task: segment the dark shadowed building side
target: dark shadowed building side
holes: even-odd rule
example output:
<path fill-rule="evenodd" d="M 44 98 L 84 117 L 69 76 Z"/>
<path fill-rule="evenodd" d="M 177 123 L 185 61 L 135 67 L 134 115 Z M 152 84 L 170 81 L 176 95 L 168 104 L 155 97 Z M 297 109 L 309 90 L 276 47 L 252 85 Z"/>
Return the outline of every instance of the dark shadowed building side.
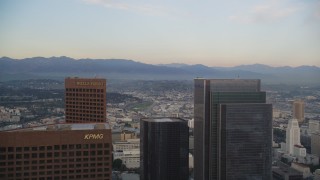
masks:
<path fill-rule="evenodd" d="M 188 160 L 189 140 L 189 130 L 188 125 L 186 120 L 175 118 L 161 118 L 157 119 L 142 119 L 140 123 L 140 144 L 141 158 L 140 162 L 141 172 L 140 180 L 187 180 L 189 176 Z"/>

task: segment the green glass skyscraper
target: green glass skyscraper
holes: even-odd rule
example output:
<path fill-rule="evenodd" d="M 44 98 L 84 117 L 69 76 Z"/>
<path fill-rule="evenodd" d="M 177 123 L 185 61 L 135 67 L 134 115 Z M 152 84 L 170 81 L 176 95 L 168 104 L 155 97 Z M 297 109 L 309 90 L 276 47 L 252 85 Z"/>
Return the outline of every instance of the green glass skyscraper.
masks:
<path fill-rule="evenodd" d="M 266 104 L 266 93 L 260 91 L 260 80 L 228 79 L 195 79 L 194 84 L 194 135 L 195 139 L 194 148 L 194 176 L 196 180 L 233 180 L 237 179 L 254 180 L 267 180 L 271 179 L 271 156 L 272 134 L 272 104 Z"/>

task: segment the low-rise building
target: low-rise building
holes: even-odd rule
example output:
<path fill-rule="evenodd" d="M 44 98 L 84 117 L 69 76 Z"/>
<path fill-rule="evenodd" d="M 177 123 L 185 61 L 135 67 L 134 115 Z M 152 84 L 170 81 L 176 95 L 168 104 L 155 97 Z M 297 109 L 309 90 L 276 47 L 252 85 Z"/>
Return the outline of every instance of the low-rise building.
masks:
<path fill-rule="evenodd" d="M 314 180 L 320 180 L 320 169 L 317 169 L 314 173 Z"/>
<path fill-rule="evenodd" d="M 117 141 L 113 143 L 113 150 L 114 152 L 127 150 L 140 149 L 140 139 L 128 139 L 125 141 Z"/>
<path fill-rule="evenodd" d="M 123 164 L 128 168 L 130 169 L 133 168 L 139 168 L 140 166 L 140 150 L 138 149 L 134 149 L 132 150 L 126 150 L 113 152 L 114 159 L 121 159 Z"/>
<path fill-rule="evenodd" d="M 291 166 L 292 168 L 302 173 L 303 174 L 303 178 L 306 178 L 311 176 L 312 175 L 310 171 L 310 168 L 304 164 L 293 162 L 292 161 Z"/>
<path fill-rule="evenodd" d="M 278 163 L 277 161 L 277 166 L 273 166 L 272 169 L 272 174 L 273 180 L 302 180 L 303 178 L 303 177 L 302 173 L 292 168 L 286 164 L 279 161 Z"/>
<path fill-rule="evenodd" d="M 2 106 L 0 106 L 0 122 L 19 122 L 20 120 L 20 118 L 21 114 L 19 109 L 14 109 L 6 108 Z"/>

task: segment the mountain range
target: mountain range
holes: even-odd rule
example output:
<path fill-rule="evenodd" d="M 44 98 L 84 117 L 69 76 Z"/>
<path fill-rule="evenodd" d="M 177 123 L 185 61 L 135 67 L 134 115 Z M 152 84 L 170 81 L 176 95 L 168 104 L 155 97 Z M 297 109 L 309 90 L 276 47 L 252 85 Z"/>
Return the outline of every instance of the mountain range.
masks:
<path fill-rule="evenodd" d="M 210 67 L 199 64 L 194 65 L 180 64 L 175 63 L 171 64 L 164 64 L 154 65 L 123 59 L 75 59 L 63 56 L 61 57 L 53 57 L 47 58 L 41 57 L 37 57 L 21 59 L 14 59 L 6 57 L 0 58 L 0 81 L 31 79 L 55 79 L 62 80 L 66 77 L 103 77 L 109 79 L 121 79 L 144 80 L 191 80 L 198 77 L 209 78 L 240 78 L 261 79 L 265 83 L 273 84 L 276 83 L 308 85 L 309 84 L 320 85 L 320 68 L 315 66 L 307 66 L 291 67 L 287 66 L 281 67 L 273 67 L 261 64 L 245 65 L 230 67 Z"/>

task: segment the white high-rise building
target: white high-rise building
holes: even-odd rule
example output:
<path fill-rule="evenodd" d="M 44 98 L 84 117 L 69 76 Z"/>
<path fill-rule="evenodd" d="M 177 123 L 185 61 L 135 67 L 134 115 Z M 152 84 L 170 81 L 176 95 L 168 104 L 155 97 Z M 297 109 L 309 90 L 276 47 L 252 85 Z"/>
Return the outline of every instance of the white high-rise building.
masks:
<path fill-rule="evenodd" d="M 286 150 L 288 154 L 293 154 L 294 152 L 294 145 L 301 145 L 300 140 L 300 130 L 297 119 L 292 119 L 288 121 L 288 126 L 286 132 Z"/>

